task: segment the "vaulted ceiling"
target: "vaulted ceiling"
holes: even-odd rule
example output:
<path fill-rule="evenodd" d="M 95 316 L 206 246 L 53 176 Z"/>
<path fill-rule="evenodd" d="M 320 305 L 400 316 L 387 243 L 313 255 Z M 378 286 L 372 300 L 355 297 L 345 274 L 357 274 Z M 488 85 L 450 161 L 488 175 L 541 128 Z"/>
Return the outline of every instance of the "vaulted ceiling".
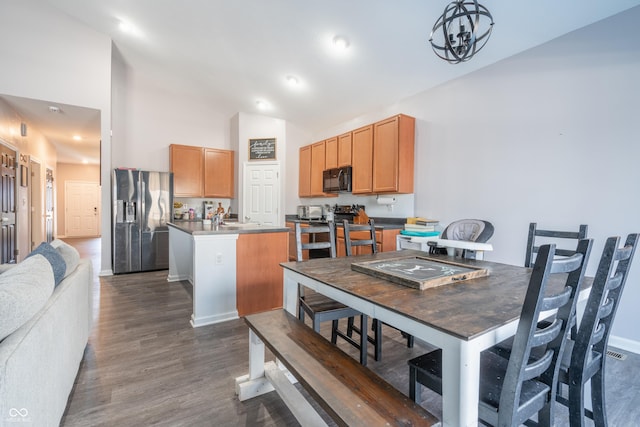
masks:
<path fill-rule="evenodd" d="M 284 119 L 311 131 L 316 131 L 384 107 L 458 77 L 640 4 L 640 0 L 601 1 L 597 0 L 480 1 L 492 13 L 495 24 L 492 35 L 484 49 L 468 62 L 452 65 L 438 58 L 433 52 L 428 41 L 432 27 L 449 2 L 437 0 L 333 0 L 311 1 L 286 0 L 188 0 L 43 0 L 99 32 L 109 35 L 129 67 L 148 81 L 171 89 L 207 99 L 233 116 L 236 112 L 260 113 Z M 333 40 L 337 35 L 348 39 L 348 48 L 340 53 L 334 50 Z M 298 85 L 294 87 L 288 84 L 288 76 L 296 77 Z M 121 23 L 128 24 L 128 31 L 122 31 Z"/>

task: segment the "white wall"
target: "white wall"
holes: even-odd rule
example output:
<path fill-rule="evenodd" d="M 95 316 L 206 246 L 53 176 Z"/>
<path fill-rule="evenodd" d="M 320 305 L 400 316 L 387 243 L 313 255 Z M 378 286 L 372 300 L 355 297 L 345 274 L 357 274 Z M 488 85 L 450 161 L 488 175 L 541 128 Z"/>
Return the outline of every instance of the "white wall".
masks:
<path fill-rule="evenodd" d="M 231 142 L 231 146 L 235 153 L 235 193 L 236 197 L 234 209 L 237 205 L 237 210 L 240 220 L 245 216 L 243 204 L 244 190 L 243 192 L 244 181 L 243 177 L 244 167 L 249 161 L 248 147 L 250 139 L 265 138 L 276 138 L 276 160 L 280 166 L 280 199 L 279 210 L 282 214 L 280 219 L 284 224 L 284 209 L 286 196 L 283 191 L 285 186 L 285 166 L 287 162 L 287 138 L 286 123 L 284 120 L 260 115 L 244 113 L 237 113 L 230 122 L 231 128 L 231 134 L 235 137 Z"/>
<path fill-rule="evenodd" d="M 640 103 L 640 45 L 628 34 L 634 34 L 640 14 L 639 6 L 623 14 L 588 27 L 454 81 L 415 96 L 387 109 L 345 123 L 314 138 L 318 140 L 398 112 L 416 116 L 416 150 L 415 215 L 439 218 L 443 224 L 459 218 L 474 217 L 490 220 L 496 229 L 492 242 L 495 250 L 485 257 L 490 260 L 519 265 L 523 264 L 529 222 L 538 222 L 542 228 L 576 229 L 581 222 L 589 225 L 589 236 L 595 239 L 588 274 L 594 275 L 606 237 L 640 231 L 639 167 Z M 636 304 L 640 299 L 640 254 L 632 268 L 613 330 L 612 342 L 640 353 L 640 331 L 636 326 L 639 320 Z"/>
<path fill-rule="evenodd" d="M 44 2 L 32 0 L 3 2 L 0 17 L 0 52 L 2 59 L 0 70 L 0 93 L 17 96 L 99 109 L 101 113 L 102 161 L 107 165 L 111 165 L 110 128 L 111 118 L 110 83 L 111 41 L 106 35 L 98 33 L 70 18 Z M 102 268 L 110 268 L 109 250 L 105 251 L 103 242 Z M 102 205 L 109 206 L 109 186 L 103 186 Z M 109 229 L 110 215 L 103 215 L 102 230 Z M 109 181 L 108 170 L 103 168 L 101 174 L 103 183 Z"/>
<path fill-rule="evenodd" d="M 118 77 L 118 85 L 121 86 L 122 94 L 118 105 L 119 111 L 114 114 L 114 131 L 118 125 L 119 133 L 113 132 L 113 167 L 133 167 L 146 170 L 169 171 L 169 144 L 175 144 L 230 149 L 229 121 L 231 117 L 216 108 L 216 104 L 192 94 L 174 92 L 170 87 L 164 86 L 160 87 L 123 64 Z"/>

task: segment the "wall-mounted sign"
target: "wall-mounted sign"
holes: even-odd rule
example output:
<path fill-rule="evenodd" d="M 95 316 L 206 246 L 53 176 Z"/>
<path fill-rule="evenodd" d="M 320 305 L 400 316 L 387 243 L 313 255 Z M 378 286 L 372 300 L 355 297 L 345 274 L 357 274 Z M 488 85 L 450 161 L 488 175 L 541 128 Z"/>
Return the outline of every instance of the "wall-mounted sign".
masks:
<path fill-rule="evenodd" d="M 261 139 L 249 139 L 249 160 L 276 160 L 276 138 L 263 138 Z"/>

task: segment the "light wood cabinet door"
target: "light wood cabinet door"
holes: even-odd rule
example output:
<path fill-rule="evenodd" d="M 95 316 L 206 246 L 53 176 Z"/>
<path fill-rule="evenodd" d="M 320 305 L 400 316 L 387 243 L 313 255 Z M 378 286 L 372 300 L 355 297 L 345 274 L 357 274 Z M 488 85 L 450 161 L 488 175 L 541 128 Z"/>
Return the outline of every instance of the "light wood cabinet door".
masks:
<path fill-rule="evenodd" d="M 253 234 L 249 233 L 241 233 L 238 238 L 236 248 L 236 303 L 239 316 L 243 316 L 258 312 L 281 308 L 283 301 L 283 280 L 281 262 L 286 262 L 288 257 L 288 237 L 286 232 Z"/>
<path fill-rule="evenodd" d="M 374 124 L 373 149 L 373 192 L 378 193 L 390 192 L 395 193 L 413 193 L 415 118 L 403 115 L 398 115 Z"/>
<path fill-rule="evenodd" d="M 203 192 L 203 151 L 202 147 L 171 144 L 170 147 L 170 170 L 174 175 L 174 197 L 201 197 Z"/>
<path fill-rule="evenodd" d="M 309 145 L 300 148 L 299 155 L 299 197 L 311 197 L 311 146 Z"/>
<path fill-rule="evenodd" d="M 337 161 L 337 166 L 352 166 L 352 131 L 337 137 L 338 142 Z"/>
<path fill-rule="evenodd" d="M 315 143 L 311 145 L 311 176 L 310 180 L 311 184 L 311 196 L 324 196 L 323 189 L 323 172 L 325 168 L 325 164 L 326 150 L 325 141 Z"/>
<path fill-rule="evenodd" d="M 234 152 L 229 150 L 225 150 L 209 148 L 204 148 L 204 197 L 213 197 L 234 198 Z"/>
<path fill-rule="evenodd" d="M 338 137 L 335 137 L 325 140 L 325 166 L 324 164 L 325 169 L 329 169 L 338 167 Z"/>
<path fill-rule="evenodd" d="M 373 125 L 369 125 L 352 131 L 352 194 L 372 193 L 373 189 Z"/>

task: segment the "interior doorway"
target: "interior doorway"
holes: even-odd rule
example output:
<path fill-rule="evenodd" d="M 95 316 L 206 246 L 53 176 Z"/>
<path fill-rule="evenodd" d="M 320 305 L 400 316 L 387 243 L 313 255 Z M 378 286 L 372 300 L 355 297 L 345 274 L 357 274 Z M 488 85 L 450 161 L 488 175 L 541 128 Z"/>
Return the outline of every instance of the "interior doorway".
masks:
<path fill-rule="evenodd" d="M 42 178 L 41 163 L 32 157 L 30 160 L 30 171 L 31 179 L 29 189 L 30 187 L 30 222 L 31 226 L 30 231 L 30 239 L 31 251 L 35 249 L 39 244 L 45 240 L 43 223 L 44 215 L 42 196 Z"/>
<path fill-rule="evenodd" d="M 258 222 L 265 225 L 280 225 L 284 217 L 280 218 L 280 164 L 277 162 L 246 163 L 244 168 L 243 211 L 240 220 L 246 222 Z"/>
<path fill-rule="evenodd" d="M 96 237 L 100 235 L 100 214 L 101 210 L 100 201 L 100 187 L 99 183 L 91 182 L 65 181 L 65 237 Z"/>
<path fill-rule="evenodd" d="M 0 205 L 1 213 L 0 224 L 0 264 L 12 263 L 16 263 L 16 199 L 15 195 L 16 183 L 16 169 L 19 168 L 16 156 L 16 151 L 0 143 Z"/>
<path fill-rule="evenodd" d="M 53 231 L 54 211 L 53 196 L 54 192 L 53 187 L 53 170 L 46 168 L 45 187 L 45 226 L 46 242 L 51 243 L 53 239 Z"/>

